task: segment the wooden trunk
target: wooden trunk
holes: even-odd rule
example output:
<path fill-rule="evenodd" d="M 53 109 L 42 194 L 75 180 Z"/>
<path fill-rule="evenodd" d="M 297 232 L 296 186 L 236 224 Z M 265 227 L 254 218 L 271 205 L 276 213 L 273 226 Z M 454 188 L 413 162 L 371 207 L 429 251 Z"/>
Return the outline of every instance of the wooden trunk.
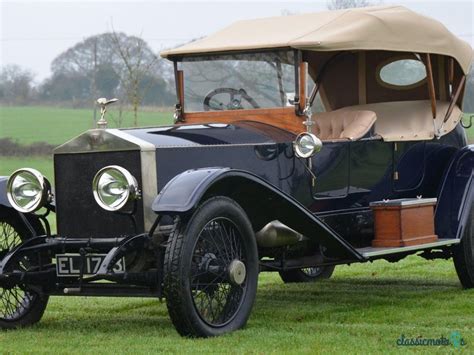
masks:
<path fill-rule="evenodd" d="M 371 242 L 373 247 L 397 247 L 410 246 L 434 242 L 438 239 L 434 231 L 434 207 L 436 204 L 436 199 L 404 199 L 374 202 L 370 204 L 374 214 L 375 239 Z"/>

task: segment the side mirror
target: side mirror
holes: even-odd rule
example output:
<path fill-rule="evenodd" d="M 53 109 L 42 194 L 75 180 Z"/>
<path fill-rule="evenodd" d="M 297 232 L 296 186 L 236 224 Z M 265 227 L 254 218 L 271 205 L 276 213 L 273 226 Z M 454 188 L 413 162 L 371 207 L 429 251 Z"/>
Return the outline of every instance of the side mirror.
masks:
<path fill-rule="evenodd" d="M 295 153 L 297 157 L 304 158 L 309 158 L 320 151 L 323 145 L 321 140 L 315 135 L 311 133 L 307 132 L 303 132 L 298 135 L 293 143 L 293 148 Z"/>

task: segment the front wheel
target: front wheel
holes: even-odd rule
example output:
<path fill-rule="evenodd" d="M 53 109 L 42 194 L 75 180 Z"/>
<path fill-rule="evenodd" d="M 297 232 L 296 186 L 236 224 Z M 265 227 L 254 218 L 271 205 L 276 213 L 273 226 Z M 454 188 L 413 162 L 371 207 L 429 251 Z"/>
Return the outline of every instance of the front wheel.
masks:
<path fill-rule="evenodd" d="M 314 267 L 306 268 L 284 271 L 279 272 L 281 279 L 286 283 L 294 283 L 315 282 L 322 279 L 328 279 L 332 276 L 335 266 L 320 266 L 318 267 Z"/>
<path fill-rule="evenodd" d="M 462 238 L 461 243 L 456 246 L 453 253 L 453 260 L 460 282 L 465 289 L 474 288 L 474 205 L 471 205 L 471 207 L 467 223 Z"/>
<path fill-rule="evenodd" d="M 38 322 L 42 317 L 48 302 L 48 297 L 29 290 L 23 285 L 13 285 L 15 286 L 0 287 L 0 329 L 11 329 L 29 326 Z M 27 229 L 16 211 L 0 208 L 0 261 L 10 251 L 22 242 L 32 237 L 31 232 Z M 24 258 L 14 268 L 18 270 L 26 270 L 31 264 L 31 260 Z M 32 220 L 33 226 L 37 231 L 42 232 L 41 224 L 36 220 Z"/>
<path fill-rule="evenodd" d="M 256 293 L 258 276 L 258 259 L 256 242 L 251 224 L 245 212 L 235 201 L 225 197 L 214 197 L 204 202 L 189 219 L 180 219 L 169 238 L 164 261 L 164 291 L 170 317 L 178 332 L 183 336 L 204 337 L 220 335 L 244 327 L 251 312 Z"/>

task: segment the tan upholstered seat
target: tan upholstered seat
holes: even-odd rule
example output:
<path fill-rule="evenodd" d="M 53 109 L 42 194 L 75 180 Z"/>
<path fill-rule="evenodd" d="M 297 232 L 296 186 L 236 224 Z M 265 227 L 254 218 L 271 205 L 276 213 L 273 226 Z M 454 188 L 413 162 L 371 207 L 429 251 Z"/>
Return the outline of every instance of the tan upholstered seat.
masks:
<path fill-rule="evenodd" d="M 439 135 L 445 135 L 454 129 L 462 117 L 462 111 L 456 104 L 445 123 L 443 123 L 449 107 L 449 102 L 445 101 L 436 101 L 437 115 L 435 122 L 433 119 L 430 100 L 417 100 L 413 101 L 383 102 L 346 107 L 335 111 L 351 111 L 355 112 L 368 111 L 372 111 L 376 113 L 377 117 L 377 121 L 374 128 L 375 133 L 383 138 L 384 141 L 407 141 L 426 140 L 433 139 L 434 135 L 434 127 L 443 128 Z"/>
<path fill-rule="evenodd" d="M 367 134 L 376 121 L 377 115 L 372 111 L 352 111 L 337 110 L 329 112 L 315 114 L 315 134 L 322 140 L 356 140 L 361 138 Z"/>

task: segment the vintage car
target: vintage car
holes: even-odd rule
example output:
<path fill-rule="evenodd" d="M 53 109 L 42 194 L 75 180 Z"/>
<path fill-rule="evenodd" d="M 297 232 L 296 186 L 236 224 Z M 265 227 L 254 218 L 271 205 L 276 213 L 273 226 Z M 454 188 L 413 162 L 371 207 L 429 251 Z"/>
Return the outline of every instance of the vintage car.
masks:
<path fill-rule="evenodd" d="M 208 37 L 161 53 L 174 64 L 177 98 L 174 125 L 126 129 L 107 129 L 105 110 L 114 100 L 99 99 L 103 112 L 97 127 L 54 149 L 55 189 L 39 171 L 25 167 L 0 180 L 0 300 L 0 328 L 15 328 L 39 322 L 51 296 L 127 296 L 165 298 L 171 320 L 180 335 L 202 337 L 219 335 L 245 326 L 255 300 L 259 272 L 278 272 L 284 282 L 309 282 L 331 277 L 335 266 L 384 259 L 394 263 L 414 253 L 426 259 L 452 259 L 463 288 L 474 288 L 474 181 L 474 145 L 467 145 L 465 129 L 470 117 L 463 118 L 462 108 L 468 98 L 473 49 L 436 21 L 397 5 L 240 21 Z M 57 233 L 52 233 L 46 215 L 56 213 Z"/>

